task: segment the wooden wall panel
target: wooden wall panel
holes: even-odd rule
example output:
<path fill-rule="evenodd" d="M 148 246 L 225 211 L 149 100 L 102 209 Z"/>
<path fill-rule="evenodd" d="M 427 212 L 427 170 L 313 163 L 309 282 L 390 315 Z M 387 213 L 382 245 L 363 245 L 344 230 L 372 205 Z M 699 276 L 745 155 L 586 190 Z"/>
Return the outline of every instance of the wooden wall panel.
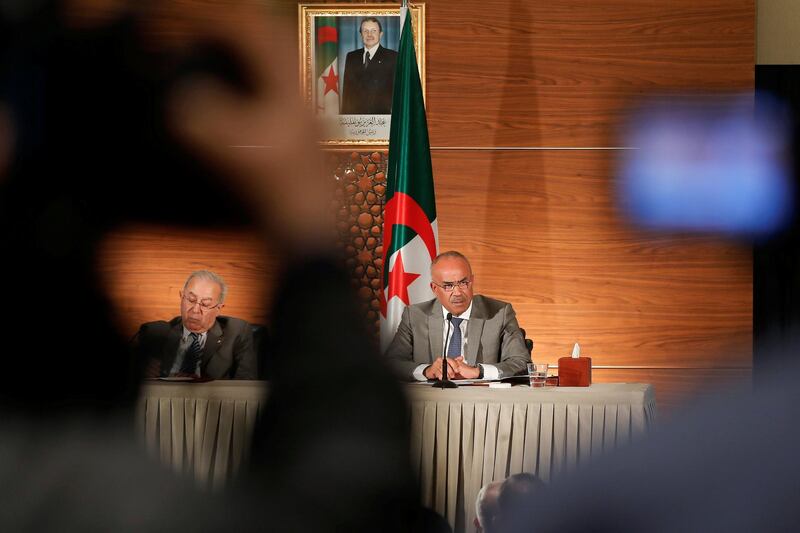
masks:
<path fill-rule="evenodd" d="M 476 276 L 475 291 L 513 302 L 521 324 L 536 343 L 535 354 L 550 362 L 569 353 L 576 340 L 599 365 L 661 365 L 685 367 L 750 367 L 752 356 L 752 263 L 750 249 L 701 237 L 655 235 L 639 232 L 627 225 L 614 205 L 613 153 L 602 151 L 533 151 L 492 153 L 436 152 L 433 162 L 436 180 L 441 249 L 459 249 L 471 258 Z"/>
<path fill-rule="evenodd" d="M 108 235 L 100 257 L 100 267 L 112 304 L 117 311 L 120 330 L 126 335 L 133 335 L 141 323 L 156 320 L 168 320 L 180 314 L 179 292 L 190 272 L 203 269 L 211 270 L 222 276 L 229 288 L 223 314 L 239 317 L 254 323 L 267 323 L 272 286 L 280 264 L 278 258 L 265 249 L 256 236 L 246 230 L 200 230 L 155 226 L 132 226 Z"/>
<path fill-rule="evenodd" d="M 700 237 L 643 234 L 625 225 L 613 201 L 615 151 L 602 150 L 509 152 L 497 147 L 611 147 L 620 144 L 616 133 L 629 105 L 639 96 L 668 91 L 726 92 L 753 89 L 755 1 L 751 0 L 559 0 L 519 2 L 508 0 L 429 0 L 427 4 L 427 100 L 442 248 L 459 248 L 471 257 L 477 276 L 477 290 L 513 302 L 522 324 L 536 341 L 535 355 L 554 363 L 577 339 L 596 364 L 662 368 L 598 370 L 596 380 L 654 381 L 662 414 L 710 382 L 724 384 L 748 377 L 752 350 L 752 292 L 750 252 L 746 249 Z M 250 236 L 228 231 L 198 233 L 170 228 L 134 227 L 110 236 L 101 264 L 124 331 L 133 332 L 140 322 L 174 316 L 178 310 L 177 292 L 191 269 L 210 268 L 220 272 L 232 287 L 226 312 L 257 322 L 269 320 L 260 293 L 273 283 L 280 261 Z M 352 157 L 348 150 L 331 157 L 330 176 Z M 485 148 L 471 152 L 435 148 L 461 146 Z"/>
<path fill-rule="evenodd" d="M 593 370 L 593 383 L 617 383 L 621 382 L 634 383 L 651 383 L 655 389 L 658 418 L 663 421 L 679 415 L 685 410 L 690 410 L 699 404 L 722 394 L 746 393 L 752 390 L 751 372 L 746 369 L 714 370 L 693 369 L 685 370 L 663 369 L 594 369 Z"/>
<path fill-rule="evenodd" d="M 616 129 L 632 97 L 669 90 L 710 91 L 750 90 L 753 86 L 755 8 L 753 0 L 668 1 L 606 0 L 591 2 L 571 0 L 520 2 L 504 0 L 427 1 L 427 105 L 432 146 L 616 146 Z"/>

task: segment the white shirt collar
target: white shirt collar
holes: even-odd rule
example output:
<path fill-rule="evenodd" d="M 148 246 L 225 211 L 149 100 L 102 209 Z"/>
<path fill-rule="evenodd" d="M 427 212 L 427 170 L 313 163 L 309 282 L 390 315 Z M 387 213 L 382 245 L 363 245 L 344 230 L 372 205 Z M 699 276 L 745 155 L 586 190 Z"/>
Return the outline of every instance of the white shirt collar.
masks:
<path fill-rule="evenodd" d="M 183 331 L 182 340 L 187 340 L 192 332 L 189 330 L 184 326 L 183 327 Z M 208 331 L 198 334 L 199 336 L 200 341 L 201 341 L 206 338 L 207 332 Z"/>
<path fill-rule="evenodd" d="M 365 49 L 365 54 L 368 53 L 369 55 L 370 59 L 373 59 L 377 50 L 377 49 L 380 45 L 380 42 L 372 47 L 368 48 Z M 365 59 L 367 58 L 362 58 Z"/>
<path fill-rule="evenodd" d="M 469 320 L 470 318 L 473 301 L 471 301 L 467 309 L 460 315 L 454 315 L 455 318 L 460 318 L 464 320 Z M 446 320 L 449 312 L 443 305 L 442 310 L 443 318 Z"/>

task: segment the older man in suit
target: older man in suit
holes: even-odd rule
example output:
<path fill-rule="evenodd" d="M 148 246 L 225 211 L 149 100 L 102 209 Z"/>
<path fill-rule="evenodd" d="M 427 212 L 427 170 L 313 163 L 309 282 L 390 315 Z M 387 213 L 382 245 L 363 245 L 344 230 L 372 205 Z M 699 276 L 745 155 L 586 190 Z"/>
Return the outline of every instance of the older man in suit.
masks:
<path fill-rule="evenodd" d="M 250 325 L 243 320 L 219 315 L 223 306 L 227 288 L 222 278 L 210 271 L 197 271 L 190 275 L 180 293 L 181 301 L 181 315 L 168 322 L 160 321 L 144 323 L 135 337 L 134 348 L 138 356 L 147 358 L 146 377 L 188 376 L 216 379 L 258 379 L 257 357 Z"/>
<path fill-rule="evenodd" d="M 383 33 L 380 21 L 372 16 L 361 20 L 360 33 L 364 46 L 347 54 L 345 64 L 341 114 L 390 114 L 391 111 L 397 52 L 379 45 Z"/>
<path fill-rule="evenodd" d="M 394 338 L 385 353 L 404 380 L 442 379 L 443 350 L 447 353 L 446 364 L 448 378 L 495 379 L 515 374 L 524 369 L 530 358 L 512 306 L 508 303 L 473 293 L 474 276 L 467 258 L 458 252 L 448 251 L 436 257 L 431 266 L 431 287 L 436 299 L 406 307 Z M 451 326 L 446 325 L 449 318 Z"/>

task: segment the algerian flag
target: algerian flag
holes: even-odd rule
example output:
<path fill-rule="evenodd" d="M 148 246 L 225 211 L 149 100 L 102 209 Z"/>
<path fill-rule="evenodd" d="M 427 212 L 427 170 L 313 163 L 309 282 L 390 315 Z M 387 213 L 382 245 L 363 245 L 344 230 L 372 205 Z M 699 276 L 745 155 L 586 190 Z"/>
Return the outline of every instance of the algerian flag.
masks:
<path fill-rule="evenodd" d="M 430 289 L 430 264 L 438 252 L 438 235 L 430 149 L 422 90 L 414 47 L 410 13 L 405 7 L 401 12 L 402 29 L 394 85 L 389 149 L 388 182 L 384 212 L 382 293 L 381 304 L 381 346 L 384 351 L 393 338 L 405 306 L 431 299 L 433 295 Z"/>
<path fill-rule="evenodd" d="M 315 59 L 316 71 L 316 113 L 322 115 L 339 115 L 339 86 L 338 63 L 338 30 L 336 17 L 315 17 L 316 33 Z"/>

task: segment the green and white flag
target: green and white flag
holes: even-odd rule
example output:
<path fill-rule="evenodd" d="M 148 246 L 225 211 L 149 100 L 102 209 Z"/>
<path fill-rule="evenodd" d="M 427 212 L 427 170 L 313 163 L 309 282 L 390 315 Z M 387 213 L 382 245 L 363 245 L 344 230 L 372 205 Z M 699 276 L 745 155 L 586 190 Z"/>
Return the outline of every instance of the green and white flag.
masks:
<path fill-rule="evenodd" d="M 316 93 L 315 97 L 316 113 L 320 115 L 339 115 L 339 79 L 338 56 L 338 25 L 336 17 L 315 17 L 316 31 L 315 56 L 316 73 Z"/>
<path fill-rule="evenodd" d="M 414 46 L 410 12 L 404 7 L 401 11 L 402 29 L 394 85 L 390 135 L 387 190 L 384 210 L 382 294 L 381 303 L 381 346 L 384 351 L 393 337 L 406 306 L 433 298 L 430 286 L 430 264 L 438 252 L 438 235 L 433 178 L 427 124 L 422 89 Z"/>

